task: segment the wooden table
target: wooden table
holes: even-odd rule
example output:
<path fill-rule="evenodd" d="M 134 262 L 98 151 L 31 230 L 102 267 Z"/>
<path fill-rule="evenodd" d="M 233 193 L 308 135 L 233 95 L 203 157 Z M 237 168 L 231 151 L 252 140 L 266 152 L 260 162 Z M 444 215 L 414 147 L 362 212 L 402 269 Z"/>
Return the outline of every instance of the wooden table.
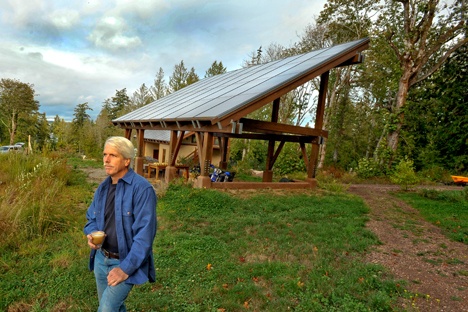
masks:
<path fill-rule="evenodd" d="M 160 170 L 164 172 L 166 168 L 169 165 L 155 164 L 148 164 L 146 176 L 146 178 L 150 178 L 151 177 L 151 173 L 154 168 L 155 172 L 155 178 L 158 179 L 159 179 L 159 172 Z M 177 170 L 177 171 L 182 170 L 184 170 L 184 176 L 185 180 L 188 180 L 189 174 L 189 166 L 187 165 L 177 165 L 175 166 Z"/>

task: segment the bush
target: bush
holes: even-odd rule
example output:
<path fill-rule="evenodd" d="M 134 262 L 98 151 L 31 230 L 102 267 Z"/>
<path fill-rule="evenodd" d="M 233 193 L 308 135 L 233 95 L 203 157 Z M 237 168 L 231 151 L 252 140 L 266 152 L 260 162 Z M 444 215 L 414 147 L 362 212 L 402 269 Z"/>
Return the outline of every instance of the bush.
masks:
<path fill-rule="evenodd" d="M 394 183 L 400 185 L 401 189 L 408 190 L 409 187 L 415 185 L 419 183 L 419 179 L 414 170 L 413 161 L 408 159 L 405 159 L 400 161 L 396 167 L 394 172 L 390 176 L 390 180 Z"/>
<path fill-rule="evenodd" d="M 287 175 L 292 173 L 301 172 L 306 172 L 306 166 L 302 157 L 302 153 L 297 144 L 293 144 L 288 142 L 284 146 L 274 166 L 275 173 L 281 176 Z"/>
<path fill-rule="evenodd" d="M 373 159 L 364 158 L 360 160 L 359 161 L 358 166 L 356 170 L 358 177 L 366 179 L 369 178 L 381 176 L 384 174 L 384 171 L 379 163 Z"/>

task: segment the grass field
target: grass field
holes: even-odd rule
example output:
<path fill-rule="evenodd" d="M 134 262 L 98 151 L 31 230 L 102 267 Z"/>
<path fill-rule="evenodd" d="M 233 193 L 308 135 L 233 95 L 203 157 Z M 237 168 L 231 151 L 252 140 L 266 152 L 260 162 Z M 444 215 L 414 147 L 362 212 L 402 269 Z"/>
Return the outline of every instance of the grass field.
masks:
<path fill-rule="evenodd" d="M 402 281 L 394 281 L 383 268 L 363 261 L 366 252 L 379 243 L 375 236 L 365 228 L 368 210 L 360 199 L 341 192 L 336 193 L 315 191 L 289 193 L 263 191 L 241 195 L 230 195 L 216 190 L 196 189 L 177 183 L 172 185 L 158 198 L 158 232 L 154 247 L 158 282 L 135 287 L 128 298 L 127 307 L 130 311 L 394 311 L 398 297 L 409 296 Z M 95 311 L 98 306 L 93 274 L 87 270 L 88 255 L 89 251 L 82 230 L 85 220 L 85 211 L 91 199 L 93 185 L 88 185 L 77 161 L 72 167 L 55 202 L 65 203 L 64 210 L 53 209 L 50 213 L 67 214 L 66 218 L 47 217 L 52 220 L 66 220 L 67 226 L 53 226 L 44 233 L 31 232 L 27 235 L 20 234 L 16 240 L 14 233 L 0 243 L 0 311 Z M 417 196 L 407 200 L 420 201 L 446 200 Z M 465 223 L 457 224 L 466 232 L 467 214 L 458 214 Z M 2 193 L 0 199 L 4 210 L 6 194 Z M 9 232 L 3 229 L 2 236 Z"/>

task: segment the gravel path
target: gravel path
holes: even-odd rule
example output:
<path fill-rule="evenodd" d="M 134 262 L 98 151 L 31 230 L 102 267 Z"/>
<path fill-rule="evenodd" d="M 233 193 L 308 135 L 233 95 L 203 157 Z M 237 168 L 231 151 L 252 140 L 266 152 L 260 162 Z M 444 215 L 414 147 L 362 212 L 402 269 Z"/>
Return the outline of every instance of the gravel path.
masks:
<path fill-rule="evenodd" d="M 376 247 L 368 256 L 367 261 L 382 265 L 388 268 L 396 278 L 407 281 L 406 285 L 402 285 L 403 290 L 419 294 L 411 299 L 401 301 L 401 306 L 409 311 L 468 311 L 468 245 L 451 241 L 444 236 L 439 228 L 423 220 L 418 211 L 397 198 L 391 195 L 391 191 L 396 191 L 399 187 L 376 185 L 353 185 L 347 190 L 363 199 L 370 209 L 370 220 L 367 225 L 378 237 L 382 244 Z"/>

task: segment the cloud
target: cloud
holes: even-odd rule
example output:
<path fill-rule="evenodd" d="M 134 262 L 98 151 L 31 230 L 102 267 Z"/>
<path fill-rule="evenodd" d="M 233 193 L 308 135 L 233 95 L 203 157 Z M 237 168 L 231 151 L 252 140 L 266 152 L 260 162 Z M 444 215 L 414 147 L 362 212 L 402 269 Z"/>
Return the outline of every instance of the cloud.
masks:
<path fill-rule="evenodd" d="M 130 36 L 125 33 L 130 32 L 126 22 L 123 18 L 111 16 L 107 16 L 100 20 L 88 38 L 90 40 L 98 47 L 115 51 L 121 49 L 132 49 L 137 47 L 141 45 L 141 39 L 137 36 Z"/>
<path fill-rule="evenodd" d="M 59 29 L 69 29 L 77 25 L 80 19 L 80 16 L 78 12 L 74 10 L 62 9 L 54 11 L 48 15 L 48 18 L 51 24 L 55 27 Z"/>
<path fill-rule="evenodd" d="M 326 0 L 297 0 L 293 1 L 273 0 L 106 0 L 75 0 L 59 1 L 31 0 L 25 1 L 5 0 L 0 2 L 0 34 L 2 41 L 0 48 L 0 78 L 14 78 L 34 85 L 42 112 L 46 112 L 48 117 L 58 115 L 69 120 L 73 118 L 74 106 L 87 101 L 93 110 L 90 114 L 94 119 L 99 112 L 105 99 L 114 96 L 116 91 L 126 88 L 129 96 L 144 83 L 150 87 L 160 66 L 166 74 L 166 83 L 176 64 L 183 60 L 187 68 L 194 67 L 201 78 L 214 61 L 221 61 L 228 71 L 238 69 L 246 58 L 260 46 L 266 47 L 272 43 L 286 45 L 297 40 L 297 36 L 311 20 L 313 14 L 318 14 Z"/>

